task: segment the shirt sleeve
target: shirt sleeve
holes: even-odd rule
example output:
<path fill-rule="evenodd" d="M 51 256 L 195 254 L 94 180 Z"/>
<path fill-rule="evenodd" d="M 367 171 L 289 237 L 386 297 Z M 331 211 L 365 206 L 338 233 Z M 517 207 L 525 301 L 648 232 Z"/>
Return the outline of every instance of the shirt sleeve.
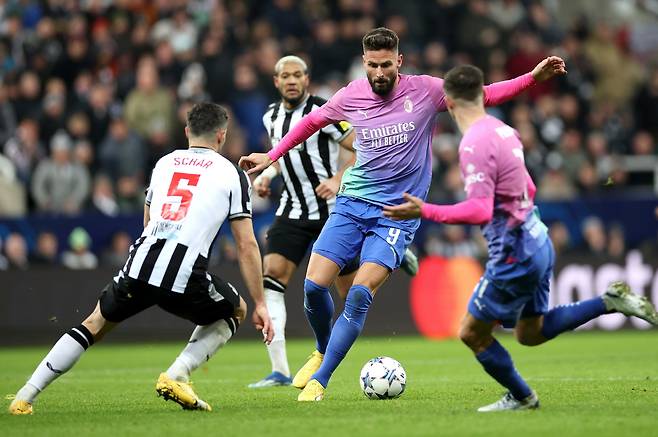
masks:
<path fill-rule="evenodd" d="M 437 112 L 442 112 L 447 110 L 445 102 L 445 94 L 443 85 L 444 81 L 443 79 L 426 75 L 422 75 L 425 82 L 425 85 L 433 102 Z"/>
<path fill-rule="evenodd" d="M 460 145 L 459 156 L 461 174 L 464 182 L 464 188 L 467 194 L 467 199 L 476 198 L 493 198 L 495 193 L 495 157 L 492 157 L 488 150 L 479 150 L 485 148 L 485 144 L 467 144 Z"/>
<path fill-rule="evenodd" d="M 353 129 L 352 125 L 346 121 L 339 121 L 341 122 L 331 124 L 321 129 L 321 131 L 330 136 L 335 142 L 339 142 L 346 138 Z"/>
<path fill-rule="evenodd" d="M 331 99 L 317 110 L 319 114 L 325 119 L 330 120 L 334 123 L 339 123 L 345 119 L 344 112 L 344 107 L 343 105 L 347 88 L 343 87 L 331 97 Z"/>
<path fill-rule="evenodd" d="M 252 218 L 251 193 L 251 184 L 249 179 L 246 175 L 244 171 L 236 167 L 238 178 L 234 178 L 234 183 L 229 194 L 230 204 L 228 219 L 231 220 L 242 218 Z"/>

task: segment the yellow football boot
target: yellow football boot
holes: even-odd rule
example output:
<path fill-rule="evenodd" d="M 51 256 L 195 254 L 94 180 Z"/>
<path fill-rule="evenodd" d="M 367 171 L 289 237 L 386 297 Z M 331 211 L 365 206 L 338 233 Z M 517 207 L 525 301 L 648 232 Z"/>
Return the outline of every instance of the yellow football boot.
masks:
<path fill-rule="evenodd" d="M 308 360 L 296 374 L 293 379 L 292 384 L 295 388 L 304 389 L 314 373 L 319 369 L 322 363 L 323 359 L 323 354 L 316 350 L 308 357 Z"/>
<path fill-rule="evenodd" d="M 318 401 L 322 401 L 324 397 L 324 393 L 325 389 L 316 379 L 313 379 L 308 382 L 303 390 L 298 397 L 298 401 L 311 401 L 309 402 Z"/>
<path fill-rule="evenodd" d="M 186 383 L 174 380 L 165 373 L 160 374 L 160 375 L 156 385 L 156 392 L 166 400 L 172 400 L 180 405 L 184 409 L 196 410 L 213 411 L 210 405 L 198 397 L 192 388 L 190 383 Z"/>
<path fill-rule="evenodd" d="M 29 415 L 33 413 L 33 409 L 32 404 L 26 401 L 22 400 L 14 399 L 9 406 L 9 410 L 10 414 L 15 415 Z"/>

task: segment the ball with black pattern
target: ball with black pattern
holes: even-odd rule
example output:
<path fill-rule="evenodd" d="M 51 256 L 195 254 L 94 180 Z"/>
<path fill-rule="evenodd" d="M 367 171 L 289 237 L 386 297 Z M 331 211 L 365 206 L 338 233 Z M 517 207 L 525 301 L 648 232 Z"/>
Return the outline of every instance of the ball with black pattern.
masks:
<path fill-rule="evenodd" d="M 404 391 L 406 386 L 406 372 L 399 362 L 392 358 L 388 357 L 377 357 L 370 360 L 363 366 L 360 376 L 360 385 L 363 392 L 369 399 L 391 399 L 399 397 Z"/>

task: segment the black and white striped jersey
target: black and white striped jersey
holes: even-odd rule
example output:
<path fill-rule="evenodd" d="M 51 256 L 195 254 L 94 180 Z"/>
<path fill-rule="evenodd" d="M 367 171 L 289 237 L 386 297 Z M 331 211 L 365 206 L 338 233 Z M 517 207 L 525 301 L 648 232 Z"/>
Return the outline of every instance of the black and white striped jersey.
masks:
<path fill-rule="evenodd" d="M 337 171 L 339 156 L 339 144 L 353 129 L 348 123 L 342 122 L 330 125 L 313 134 L 308 140 L 292 149 L 279 160 L 284 181 L 284 187 L 276 215 L 292 219 L 317 220 L 326 220 L 335 203 L 335 197 L 329 200 L 325 200 L 315 194 L 315 188 L 323 181 L 333 176 Z M 326 100 L 316 96 L 310 95 L 295 108 L 287 110 L 281 101 L 271 104 L 263 117 L 263 122 L 269 136 L 273 148 L 301 118 L 324 104 Z"/>
<path fill-rule="evenodd" d="M 153 171 L 145 202 L 150 206 L 150 219 L 141 236 L 131 247 L 127 261 L 114 280 L 128 276 L 171 291 L 182 293 L 191 286 L 207 287 L 211 276 L 207 273 L 209 249 L 223 222 L 228 219 L 251 217 L 251 184 L 245 173 L 225 158 L 213 150 L 204 148 L 192 148 L 185 150 L 177 150 L 165 156 L 158 161 Z"/>

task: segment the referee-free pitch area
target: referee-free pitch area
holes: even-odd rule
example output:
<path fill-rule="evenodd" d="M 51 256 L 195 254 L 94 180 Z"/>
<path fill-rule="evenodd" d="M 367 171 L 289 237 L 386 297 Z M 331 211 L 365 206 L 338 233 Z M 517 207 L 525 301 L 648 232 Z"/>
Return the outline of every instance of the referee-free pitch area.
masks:
<path fill-rule="evenodd" d="M 176 404 L 156 397 L 154 386 L 159 373 L 166 368 L 184 344 L 184 334 L 179 344 L 100 344 L 90 348 L 75 368 L 55 382 L 36 402 L 34 416 L 14 417 L 5 413 L 10 401 L 4 398 L 0 423 L 0 435 L 122 436 L 131 435 L 203 436 L 207 435 L 268 437 L 278 435 L 304 436 L 461 435 L 655 435 L 658 431 L 658 330 L 643 332 L 582 332 L 566 334 L 541 347 L 530 348 L 517 345 L 509 335 L 501 335 L 501 342 L 510 350 L 518 368 L 541 397 L 541 408 L 536 411 L 477 414 L 476 408 L 499 398 L 503 390 L 483 372 L 468 350 L 458 341 L 433 342 L 416 337 L 360 338 L 332 379 L 324 401 L 319 403 L 297 403 L 297 389 L 288 387 L 254 390 L 245 387 L 270 372 L 265 348 L 256 341 L 232 341 L 193 376 L 197 392 L 214 407 L 212 412 L 184 411 Z M 398 400 L 370 401 L 361 393 L 358 382 L 360 368 L 369 359 L 379 355 L 388 355 L 400 361 L 407 371 L 407 390 Z M 9 395 L 20 387 L 49 347 L 17 348 L 0 348 L 0 394 Z M 291 366 L 297 368 L 313 347 L 309 339 L 288 342 Z"/>

